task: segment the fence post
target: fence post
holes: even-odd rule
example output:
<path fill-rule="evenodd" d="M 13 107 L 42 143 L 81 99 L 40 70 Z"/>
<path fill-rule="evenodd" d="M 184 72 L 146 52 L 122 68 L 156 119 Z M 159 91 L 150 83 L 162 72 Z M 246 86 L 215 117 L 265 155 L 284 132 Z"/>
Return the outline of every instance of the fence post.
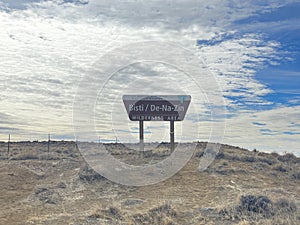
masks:
<path fill-rule="evenodd" d="M 48 135 L 48 140 L 47 153 L 47 160 L 49 160 L 50 146 L 51 137 L 50 136 L 50 132 Z"/>
<path fill-rule="evenodd" d="M 75 148 L 77 152 L 78 150 L 78 137 L 76 135 L 75 140 Z"/>
<path fill-rule="evenodd" d="M 8 137 L 8 142 L 7 155 L 7 161 L 9 158 L 10 148 L 10 144 L 11 136 L 10 133 Z"/>

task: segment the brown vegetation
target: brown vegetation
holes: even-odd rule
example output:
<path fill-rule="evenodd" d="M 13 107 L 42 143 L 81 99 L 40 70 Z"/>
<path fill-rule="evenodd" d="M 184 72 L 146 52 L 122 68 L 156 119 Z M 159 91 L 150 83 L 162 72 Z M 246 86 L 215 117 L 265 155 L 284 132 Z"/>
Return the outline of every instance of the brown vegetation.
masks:
<path fill-rule="evenodd" d="M 206 143 L 198 143 L 194 156 L 184 168 L 171 178 L 158 184 L 142 187 L 132 187 L 113 183 L 97 173 L 86 164 L 74 142 L 65 142 L 51 142 L 50 152 L 47 152 L 47 142 L 31 142 L 11 143 L 10 154 L 7 161 L 7 143 L 0 143 L 0 224 L 102 224 L 160 224 L 164 225 L 183 224 L 271 224 L 300 224 L 300 159 L 291 154 L 281 155 L 274 153 L 269 154 L 257 151 L 250 151 L 236 147 L 223 145 L 216 159 L 205 172 L 198 172 L 199 159 L 203 154 Z M 106 146 L 113 156 L 132 163 L 140 158 L 133 150 L 120 144 L 107 144 Z M 159 145 L 158 149 L 146 153 L 138 164 L 160 159 L 169 155 L 167 143 Z"/>

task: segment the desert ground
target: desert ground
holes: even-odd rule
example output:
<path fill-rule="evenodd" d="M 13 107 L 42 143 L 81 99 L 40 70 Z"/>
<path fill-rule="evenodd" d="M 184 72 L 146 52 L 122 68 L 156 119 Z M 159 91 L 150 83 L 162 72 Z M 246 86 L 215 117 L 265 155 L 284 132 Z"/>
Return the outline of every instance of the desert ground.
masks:
<path fill-rule="evenodd" d="M 121 185 L 113 182 L 103 177 L 91 169 L 83 158 L 74 142 L 60 141 L 51 141 L 48 149 L 48 142 L 10 142 L 10 150 L 8 155 L 6 142 L 0 142 L 0 224 L 6 225 L 53 224 L 60 225 L 70 224 L 74 225 L 85 224 L 138 224 L 165 225 L 177 224 L 181 225 L 190 224 L 238 224 L 242 225 L 253 224 L 300 224 L 300 159 L 291 154 L 280 155 L 276 153 L 265 153 L 255 150 L 251 151 L 237 147 L 222 145 L 220 151 L 215 160 L 203 173 L 198 170 L 199 160 L 202 155 L 207 143 L 198 141 L 195 153 L 185 167 L 172 177 L 162 182 L 153 185 L 138 187 Z M 118 142 L 105 145 L 113 156 L 129 163 L 138 158 L 133 151 Z M 142 157 L 158 160 L 168 156 L 168 143 L 163 143 L 155 150 Z M 91 144 L 91 148 L 98 143 Z"/>

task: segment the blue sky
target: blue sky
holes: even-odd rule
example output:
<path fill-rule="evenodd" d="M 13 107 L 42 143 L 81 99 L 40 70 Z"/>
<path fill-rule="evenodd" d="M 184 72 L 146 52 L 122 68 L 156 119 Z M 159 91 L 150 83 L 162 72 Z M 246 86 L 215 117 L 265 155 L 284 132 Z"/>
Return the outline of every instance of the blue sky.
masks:
<path fill-rule="evenodd" d="M 262 3 L 257 1 L 223 1 L 219 0 L 205 1 L 183 0 L 165 1 L 157 0 L 153 1 L 87 0 L 68 0 L 42 1 L 34 0 L 14 1 L 0 0 L 0 61 L 1 100 L 0 113 L 0 139 L 6 140 L 9 132 L 14 140 L 23 140 L 46 139 L 49 132 L 57 139 L 74 140 L 73 119 L 73 106 L 78 87 L 84 76 L 94 71 L 97 76 L 102 77 L 95 68 L 102 57 L 120 47 L 145 41 L 153 41 L 173 43 L 187 49 L 201 60 L 206 67 L 207 79 L 199 75 L 190 80 L 180 69 L 180 65 L 168 65 L 161 63 L 138 63 L 118 71 L 103 87 L 103 95 L 95 106 L 97 111 L 95 121 L 98 134 L 104 140 L 115 140 L 116 135 L 120 141 L 137 140 L 136 133 L 137 124 L 129 122 L 125 111 L 121 105 L 121 94 L 145 94 L 143 92 L 155 94 L 192 94 L 193 101 L 184 125 L 190 129 L 177 124 L 178 138 L 186 141 L 201 140 L 222 140 L 222 142 L 247 148 L 269 151 L 300 153 L 300 16 L 300 1 L 291 1 L 266 0 Z M 209 82 L 214 77 L 222 90 L 225 103 L 216 107 L 225 106 L 227 111 L 217 118 L 211 118 L 209 96 L 215 96 L 214 87 Z M 160 140 L 168 141 L 168 124 L 146 124 L 146 139 L 155 141 Z M 211 130 L 214 125 L 223 131 L 224 121 L 227 127 L 223 136 L 215 138 Z M 148 83 L 153 79 L 157 80 L 156 84 Z M 182 57 L 179 52 L 169 52 Z M 227 119 L 220 123 L 220 117 Z M 212 90 L 211 94 L 202 90 Z M 185 134 L 181 134 L 185 129 L 189 131 Z"/>
<path fill-rule="evenodd" d="M 237 28 L 246 24 L 246 28 L 242 30 L 245 32 L 254 31 L 255 26 L 255 32 L 260 33 L 268 40 L 274 40 L 280 43 L 283 57 L 291 57 L 291 60 L 286 60 L 283 58 L 279 65 L 271 66 L 273 65 L 266 65 L 266 67 L 259 71 L 257 71 L 256 78 L 263 83 L 276 92 L 265 96 L 265 98 L 277 104 L 295 105 L 299 103 L 300 85 L 300 62 L 299 64 L 300 56 L 300 27 L 298 23 L 300 18 L 300 2 L 288 4 L 270 12 L 261 13 L 236 22 Z M 251 27 L 248 30 L 247 27 Z"/>

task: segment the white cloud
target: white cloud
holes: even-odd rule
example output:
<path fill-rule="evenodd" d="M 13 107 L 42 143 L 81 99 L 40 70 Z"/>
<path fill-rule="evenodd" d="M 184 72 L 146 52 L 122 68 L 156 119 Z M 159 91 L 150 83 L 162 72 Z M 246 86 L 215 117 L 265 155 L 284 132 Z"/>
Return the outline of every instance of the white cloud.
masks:
<path fill-rule="evenodd" d="M 242 97 L 246 104 L 260 104 L 265 105 L 272 104 L 261 97 L 273 91 L 256 80 L 254 76 L 257 70 L 262 68 L 265 63 L 278 63 L 281 59 L 278 54 L 279 43 L 271 41 L 265 42 L 262 36 L 253 33 L 241 35 L 235 30 L 230 28 L 232 22 L 260 12 L 274 9 L 291 1 L 268 1 L 268 4 L 252 3 L 245 1 L 197 1 L 191 0 L 181 1 L 112 1 L 91 1 L 86 5 L 68 3 L 64 4 L 60 1 L 43 1 L 32 4 L 28 4 L 26 9 L 16 10 L 0 11 L 1 42 L 0 47 L 0 83 L 1 112 L 14 117 L 14 127 L 22 130 L 23 134 L 27 132 L 41 137 L 49 132 L 64 136 L 71 136 L 73 132 L 72 127 L 72 105 L 77 86 L 82 76 L 89 71 L 93 71 L 93 63 L 110 50 L 116 47 L 135 42 L 147 40 L 170 41 L 181 45 L 189 49 L 202 59 L 216 77 L 226 95 L 234 97 Z M 165 93 L 176 91 L 171 86 L 167 86 L 165 79 L 170 72 L 174 75 L 167 79 L 174 84 L 180 80 L 182 89 L 194 94 L 198 112 L 208 113 L 203 96 L 193 84 L 182 79 L 183 74 L 178 70 L 157 64 L 150 65 L 145 64 L 127 68 L 127 73 L 134 73 L 136 78 L 139 82 L 134 83 L 138 89 L 143 87 L 149 92 L 154 89 Z M 106 94 L 113 99 L 128 87 L 123 75 L 119 80 L 110 80 L 110 91 Z M 227 105 L 237 110 L 234 121 L 246 121 L 249 125 L 253 119 L 242 112 L 238 103 L 228 99 Z M 151 73 L 157 74 L 166 74 L 164 79 L 161 75 L 160 82 L 146 86 L 142 83 L 151 80 Z M 208 130 L 202 129 L 200 134 L 203 139 L 207 139 L 210 132 L 210 122 L 201 121 L 201 127 L 207 124 Z M 242 131 L 238 123 L 234 123 L 230 120 L 229 135 L 234 137 L 236 130 Z M 101 123 L 103 133 L 110 133 L 110 125 Z M 212 41 L 205 45 L 196 46 L 197 40 Z M 256 135 L 262 135 L 254 129 L 251 134 Z M 104 109 L 101 114 L 110 113 L 109 109 Z M 227 139 L 237 144 L 239 139 Z M 129 129 L 126 123 L 120 130 Z M 190 110 L 190 115 L 198 114 L 194 110 Z M 261 142 L 267 144 L 269 140 L 265 139 Z M 4 126 L 12 126 L 8 121 Z M 115 121 L 124 119 L 123 115 Z M 15 131 L 16 139 L 19 132 Z M 246 142 L 239 140 L 241 145 Z M 270 111 L 269 113 L 277 113 L 277 111 Z M 20 139 L 25 137 L 20 134 Z M 192 119 L 186 122 L 191 123 Z"/>
<path fill-rule="evenodd" d="M 232 144 L 250 149 L 255 149 L 266 151 L 278 151 L 282 153 L 287 152 L 292 152 L 299 155 L 300 149 L 299 143 L 300 133 L 299 134 L 300 129 L 295 122 L 300 121 L 299 106 L 293 107 L 284 107 L 258 112 L 242 112 L 238 114 L 238 117 L 227 119 L 227 129 L 224 140 L 225 143 Z M 260 126 L 252 122 L 256 122 L 260 124 L 265 124 Z"/>

